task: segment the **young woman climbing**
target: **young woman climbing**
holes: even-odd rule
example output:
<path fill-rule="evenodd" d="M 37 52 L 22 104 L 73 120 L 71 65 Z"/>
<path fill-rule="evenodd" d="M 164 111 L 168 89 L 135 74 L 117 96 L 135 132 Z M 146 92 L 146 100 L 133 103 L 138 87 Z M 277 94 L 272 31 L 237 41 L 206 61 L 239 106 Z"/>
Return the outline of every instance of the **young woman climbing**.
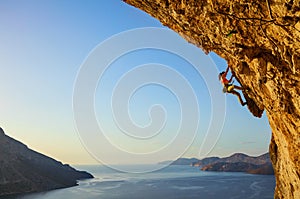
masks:
<path fill-rule="evenodd" d="M 223 92 L 226 93 L 230 93 L 237 96 L 239 101 L 241 104 L 243 106 L 247 104 L 247 102 L 243 102 L 242 98 L 240 93 L 235 90 L 235 89 L 239 90 L 243 90 L 243 88 L 239 86 L 235 85 L 233 85 L 232 81 L 234 76 L 232 75 L 230 79 L 228 80 L 226 77 L 228 73 L 229 69 L 229 65 L 226 70 L 226 71 L 221 72 L 219 75 L 219 79 L 221 82 L 223 86 Z"/>

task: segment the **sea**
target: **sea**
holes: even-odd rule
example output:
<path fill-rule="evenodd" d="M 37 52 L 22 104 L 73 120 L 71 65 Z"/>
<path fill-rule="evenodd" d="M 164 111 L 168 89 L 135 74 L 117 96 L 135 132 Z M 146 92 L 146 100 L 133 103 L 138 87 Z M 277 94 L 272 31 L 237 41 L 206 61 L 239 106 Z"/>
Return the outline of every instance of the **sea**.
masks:
<path fill-rule="evenodd" d="M 212 172 L 202 171 L 197 167 L 193 167 L 186 165 L 171 165 L 156 171 L 145 173 L 132 173 L 122 172 L 103 166 L 74 166 L 80 170 L 84 170 L 89 172 L 95 176 L 95 178 L 86 180 L 78 181 L 79 185 L 74 187 L 39 193 L 23 195 L 15 198 L 22 199 L 273 199 L 275 184 L 275 177 L 272 175 L 256 175 L 237 172 Z M 133 167 L 146 168 L 148 165 L 130 165 Z"/>

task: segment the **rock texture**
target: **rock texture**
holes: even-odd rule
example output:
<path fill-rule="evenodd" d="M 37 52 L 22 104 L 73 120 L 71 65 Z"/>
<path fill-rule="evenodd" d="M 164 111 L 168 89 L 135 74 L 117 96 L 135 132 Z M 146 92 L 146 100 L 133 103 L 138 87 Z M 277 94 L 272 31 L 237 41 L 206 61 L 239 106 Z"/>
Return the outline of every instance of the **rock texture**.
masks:
<path fill-rule="evenodd" d="M 78 171 L 68 165 L 65 165 L 53 159 L 31 150 L 25 145 L 5 135 L 2 129 L 0 127 L 0 196 L 24 193 L 44 191 L 55 189 L 68 187 L 77 185 L 77 180 L 82 179 L 93 178 L 92 174 L 82 171 Z"/>
<path fill-rule="evenodd" d="M 300 198 L 300 94 L 300 0 L 267 0 L 263 1 L 227 0 L 124 0 L 130 4 L 141 9 L 158 19 L 165 25 L 177 32 L 188 41 L 198 46 L 208 53 L 213 51 L 226 60 L 232 71 L 242 86 L 249 89 L 243 93 L 248 102 L 248 107 L 254 116 L 260 117 L 265 109 L 273 132 L 270 148 L 270 155 L 275 169 L 276 185 L 275 198 Z"/>

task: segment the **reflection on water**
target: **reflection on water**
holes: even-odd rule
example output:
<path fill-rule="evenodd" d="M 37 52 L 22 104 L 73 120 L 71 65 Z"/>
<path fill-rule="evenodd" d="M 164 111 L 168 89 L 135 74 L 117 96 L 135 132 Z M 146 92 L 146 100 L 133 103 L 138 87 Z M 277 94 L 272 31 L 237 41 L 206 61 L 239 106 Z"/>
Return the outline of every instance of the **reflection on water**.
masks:
<path fill-rule="evenodd" d="M 138 199 L 143 198 L 147 199 L 160 198 L 169 199 L 178 198 L 186 199 L 190 198 L 213 199 L 221 199 L 228 198 L 235 199 L 246 198 L 244 199 L 268 198 L 272 199 L 275 186 L 275 176 L 255 175 L 240 173 L 228 173 L 206 172 L 201 171 L 197 168 L 188 166 L 170 166 L 159 171 L 143 174 L 134 174 L 118 172 L 103 166 L 92 166 L 76 167 L 81 170 L 86 170 L 92 173 L 97 178 L 78 182 L 79 186 L 42 193 L 25 195 L 26 196 L 14 197 L 20 199 L 63 199 L 67 198 L 78 199 Z"/>

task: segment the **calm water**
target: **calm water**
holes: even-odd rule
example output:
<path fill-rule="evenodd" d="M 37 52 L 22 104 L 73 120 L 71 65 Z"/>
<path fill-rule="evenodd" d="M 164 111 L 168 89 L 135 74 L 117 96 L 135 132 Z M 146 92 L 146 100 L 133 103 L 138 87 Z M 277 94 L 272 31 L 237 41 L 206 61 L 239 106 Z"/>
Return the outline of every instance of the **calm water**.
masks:
<path fill-rule="evenodd" d="M 202 172 L 197 168 L 186 166 L 170 166 L 159 171 L 143 174 L 134 174 L 118 172 L 103 166 L 92 166 L 78 167 L 75 168 L 88 171 L 94 175 L 95 179 L 80 181 L 79 186 L 37 194 L 31 194 L 19 197 L 18 199 L 105 199 L 161 199 L 172 199 L 176 198 L 187 199 L 191 198 L 204 199 L 251 199 L 272 199 L 273 197 L 275 182 L 274 176 L 256 175 L 236 173 Z"/>

